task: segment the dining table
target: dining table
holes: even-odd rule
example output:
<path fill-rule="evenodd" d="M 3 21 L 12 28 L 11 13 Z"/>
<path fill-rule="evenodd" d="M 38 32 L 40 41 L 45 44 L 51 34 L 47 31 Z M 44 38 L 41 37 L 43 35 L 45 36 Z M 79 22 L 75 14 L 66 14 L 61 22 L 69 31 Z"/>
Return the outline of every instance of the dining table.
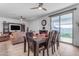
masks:
<path fill-rule="evenodd" d="M 48 35 L 50 34 L 34 34 L 32 38 L 33 39 L 34 47 L 34 56 L 38 56 L 39 54 L 39 50 L 40 44 L 47 42 L 48 38 L 49 39 Z M 59 45 L 59 34 L 56 40 L 57 50 L 59 46 Z M 28 40 L 24 39 L 24 52 L 26 52 L 26 41 Z"/>
<path fill-rule="evenodd" d="M 38 56 L 39 54 L 39 45 L 42 43 L 46 42 L 48 38 L 48 36 L 44 34 L 40 34 L 36 35 L 33 35 L 34 48 L 34 56 Z M 24 45 L 24 52 L 26 48 L 26 42 L 24 42 L 25 47 Z M 25 41 L 26 41 L 26 40 L 25 39 Z"/>

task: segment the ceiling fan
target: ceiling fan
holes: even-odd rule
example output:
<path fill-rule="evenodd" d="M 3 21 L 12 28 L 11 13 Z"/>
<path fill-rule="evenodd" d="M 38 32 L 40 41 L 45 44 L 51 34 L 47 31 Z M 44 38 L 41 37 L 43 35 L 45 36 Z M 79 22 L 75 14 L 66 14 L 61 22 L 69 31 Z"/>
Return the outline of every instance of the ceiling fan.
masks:
<path fill-rule="evenodd" d="M 42 6 L 45 4 L 42 3 L 38 3 L 38 6 L 36 7 L 30 8 L 33 9 L 37 9 L 47 11 L 47 9 Z"/>

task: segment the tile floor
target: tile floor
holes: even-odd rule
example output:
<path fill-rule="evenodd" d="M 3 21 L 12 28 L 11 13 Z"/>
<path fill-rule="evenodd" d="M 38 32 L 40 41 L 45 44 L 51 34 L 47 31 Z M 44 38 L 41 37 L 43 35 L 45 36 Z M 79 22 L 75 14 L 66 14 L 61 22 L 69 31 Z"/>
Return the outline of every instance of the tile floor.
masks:
<path fill-rule="evenodd" d="M 10 40 L 4 42 L 0 42 L 0 56 L 27 56 L 27 52 L 25 53 L 24 54 L 24 49 L 23 46 L 24 48 L 24 43 L 16 44 L 17 45 L 12 45 Z M 62 43 L 60 43 L 60 46 L 58 51 L 56 51 L 53 55 L 51 52 L 51 48 L 48 50 L 50 50 L 50 54 L 49 52 L 50 56 L 79 56 L 79 48 L 68 44 Z M 33 54 L 34 53 L 30 52 L 30 56 L 33 56 Z M 42 52 L 38 55 L 42 56 Z M 45 55 L 47 55 L 46 53 Z M 27 51 L 28 51 L 28 50 L 27 49 Z"/>

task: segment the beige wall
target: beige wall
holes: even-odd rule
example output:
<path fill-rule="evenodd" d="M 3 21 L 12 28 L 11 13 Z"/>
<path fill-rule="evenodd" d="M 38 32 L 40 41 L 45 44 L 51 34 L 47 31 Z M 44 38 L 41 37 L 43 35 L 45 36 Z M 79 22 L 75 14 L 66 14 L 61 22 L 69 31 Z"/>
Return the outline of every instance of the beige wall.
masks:
<path fill-rule="evenodd" d="M 29 24 L 30 30 L 36 31 L 34 32 L 39 32 L 39 30 L 41 30 L 43 26 L 41 25 L 41 21 L 44 20 L 48 21 L 47 22 L 47 25 L 45 27 L 46 30 L 50 30 L 50 18 L 48 16 L 46 17 L 47 16 L 43 17 L 37 20 L 30 21 L 29 23 L 30 25 Z"/>

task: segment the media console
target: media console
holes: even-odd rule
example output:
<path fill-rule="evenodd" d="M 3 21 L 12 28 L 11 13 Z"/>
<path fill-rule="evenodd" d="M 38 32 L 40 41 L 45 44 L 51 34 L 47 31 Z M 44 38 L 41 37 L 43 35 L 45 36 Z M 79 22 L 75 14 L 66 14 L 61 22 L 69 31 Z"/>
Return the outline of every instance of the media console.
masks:
<path fill-rule="evenodd" d="M 17 23 L 13 23 L 3 22 L 3 33 L 15 32 L 19 32 L 17 31 L 22 32 L 20 31 L 25 32 L 25 25 L 23 24 Z"/>

